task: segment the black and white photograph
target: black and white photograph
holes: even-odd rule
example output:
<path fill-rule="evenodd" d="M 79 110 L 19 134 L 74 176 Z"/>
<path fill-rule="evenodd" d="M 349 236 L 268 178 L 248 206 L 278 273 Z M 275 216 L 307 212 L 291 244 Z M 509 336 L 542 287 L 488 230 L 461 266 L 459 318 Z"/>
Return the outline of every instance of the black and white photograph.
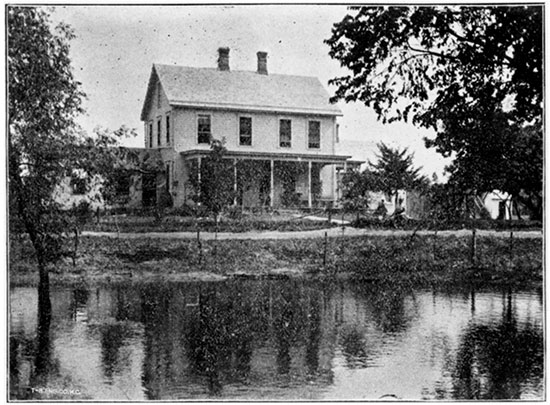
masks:
<path fill-rule="evenodd" d="M 304 3 L 84 4 L 62 3 L 4 3 L 5 86 L 6 396 L 7 402 L 177 402 L 526 401 L 546 401 L 544 217 L 545 3 L 361 3 Z"/>

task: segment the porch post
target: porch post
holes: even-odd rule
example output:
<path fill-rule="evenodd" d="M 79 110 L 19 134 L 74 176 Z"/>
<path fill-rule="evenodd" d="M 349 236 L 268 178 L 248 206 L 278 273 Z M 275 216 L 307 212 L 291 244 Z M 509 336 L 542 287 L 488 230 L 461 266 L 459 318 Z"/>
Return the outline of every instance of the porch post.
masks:
<path fill-rule="evenodd" d="M 197 193 L 199 198 L 200 198 L 201 192 L 201 165 L 202 159 L 199 155 L 198 160 L 198 189 Z"/>
<path fill-rule="evenodd" d="M 274 206 L 274 160 L 272 159 L 270 159 L 270 207 L 273 208 Z"/>
<path fill-rule="evenodd" d="M 310 161 L 308 161 L 308 208 L 311 208 L 312 206 L 312 178 L 311 174 L 312 168 L 312 162 Z"/>
<path fill-rule="evenodd" d="M 236 206 L 237 206 L 237 160 L 235 159 L 233 159 L 233 163 L 234 179 L 233 185 L 234 193 L 234 198 L 233 205 Z"/>
<path fill-rule="evenodd" d="M 335 206 L 338 198 L 337 193 L 336 177 L 337 177 L 336 165 L 332 165 L 331 167 L 332 181 L 332 186 L 333 206 Z"/>

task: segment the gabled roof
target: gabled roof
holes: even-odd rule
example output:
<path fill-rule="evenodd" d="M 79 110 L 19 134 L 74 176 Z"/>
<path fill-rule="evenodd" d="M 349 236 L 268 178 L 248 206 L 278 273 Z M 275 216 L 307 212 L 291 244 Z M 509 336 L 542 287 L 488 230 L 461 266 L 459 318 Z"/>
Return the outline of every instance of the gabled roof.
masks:
<path fill-rule="evenodd" d="M 150 78 L 146 98 L 142 110 L 141 119 L 145 120 L 157 78 L 160 82 L 170 104 L 175 106 L 246 111 L 255 111 L 337 116 L 342 114 L 338 107 L 329 103 L 329 95 L 318 79 L 313 77 L 272 74 L 265 75 L 247 71 L 223 71 L 213 68 L 197 68 L 154 64 Z"/>

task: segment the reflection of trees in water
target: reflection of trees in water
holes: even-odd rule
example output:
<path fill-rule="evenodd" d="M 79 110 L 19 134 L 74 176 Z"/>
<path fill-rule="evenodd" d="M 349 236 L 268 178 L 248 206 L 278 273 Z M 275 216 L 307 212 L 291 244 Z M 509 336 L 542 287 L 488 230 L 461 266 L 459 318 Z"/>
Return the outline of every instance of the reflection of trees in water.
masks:
<path fill-rule="evenodd" d="M 170 380 L 171 366 L 170 356 L 172 349 L 172 343 L 174 338 L 170 333 L 169 327 L 170 319 L 170 304 L 174 297 L 173 289 L 164 284 L 152 284 L 142 286 L 140 291 L 141 313 L 141 321 L 144 326 L 144 347 L 145 357 L 143 367 L 142 380 L 148 400 L 160 399 L 163 383 Z"/>
<path fill-rule="evenodd" d="M 346 360 L 346 363 L 349 368 L 362 368 L 367 367 L 367 359 L 366 342 L 364 338 L 364 334 L 355 327 L 350 327 L 342 329 L 341 333 L 341 341 L 342 351 Z"/>
<path fill-rule="evenodd" d="M 73 289 L 70 303 L 69 308 L 71 319 L 76 320 L 78 311 L 86 307 L 87 301 L 88 303 L 89 291 L 86 289 L 81 287 Z"/>
<path fill-rule="evenodd" d="M 544 344 L 542 331 L 536 326 L 528 323 L 518 329 L 515 313 L 512 306 L 511 293 L 509 292 L 507 298 L 507 303 L 501 320 L 498 324 L 482 325 L 474 324 L 470 325 L 462 336 L 457 356 L 456 368 L 453 374 L 453 396 L 458 399 L 519 399 L 527 383 L 537 386 L 541 384 L 544 370 L 543 349 Z"/>
<path fill-rule="evenodd" d="M 315 289 L 305 288 L 301 282 L 239 282 L 200 284 L 197 302 L 191 307 L 176 299 L 178 295 L 185 296 L 190 294 L 184 287 L 176 287 L 174 291 L 146 289 L 142 292 L 142 320 L 145 326 L 145 358 L 143 381 L 150 399 L 159 399 L 170 382 L 182 386 L 187 380 L 206 385 L 211 395 L 219 394 L 223 386 L 231 383 L 248 384 L 257 378 L 265 379 L 272 368 L 278 374 L 288 374 L 292 367 L 299 367 L 304 375 L 317 373 L 319 366 L 319 352 L 322 312 L 322 294 Z M 260 373 L 252 368 L 253 357 L 260 348 L 271 350 L 275 356 L 273 364 L 262 364 Z M 304 362 L 295 362 L 293 358 L 297 354 L 303 356 Z M 178 344 L 182 346 L 181 360 L 177 359 Z M 170 305 L 163 305 L 163 299 L 169 299 Z M 180 314 L 180 318 L 174 319 L 174 313 Z M 170 327 L 174 322 L 178 322 L 175 327 Z M 178 370 L 174 363 L 181 365 Z"/>
<path fill-rule="evenodd" d="M 392 285 L 359 283 L 360 284 L 351 284 L 350 286 L 356 295 L 359 302 L 364 302 L 369 306 L 376 325 L 382 332 L 390 334 L 402 333 L 406 331 L 410 324 L 412 319 L 417 315 L 417 310 L 415 307 L 411 308 L 405 308 L 405 299 L 410 296 L 415 304 L 415 298 L 414 293 L 410 287 L 397 283 Z"/>
<path fill-rule="evenodd" d="M 120 357 L 120 350 L 127 342 L 127 338 L 132 335 L 132 331 L 124 324 L 120 323 L 110 323 L 112 324 L 101 325 L 100 330 L 101 359 L 102 369 L 107 383 L 111 384 L 114 375 L 121 373 L 123 366 L 123 361 Z"/>
<path fill-rule="evenodd" d="M 13 399 L 25 400 L 36 398 L 36 394 L 31 393 L 30 387 L 44 387 L 48 385 L 48 379 L 53 376 L 59 374 L 59 364 L 52 356 L 52 352 L 50 330 L 52 314 L 48 283 L 40 283 L 38 287 L 38 306 L 36 336 L 31 338 L 26 337 L 23 333 L 17 333 L 10 336 L 9 344 L 10 384 L 10 397 Z M 22 381 L 20 373 L 23 366 L 23 361 L 30 358 L 34 360 L 30 372 L 29 381 Z"/>
<path fill-rule="evenodd" d="M 306 347 L 306 364 L 307 364 L 309 373 L 313 375 L 318 372 L 319 366 L 319 350 L 322 331 L 321 330 L 321 298 L 315 294 L 311 298 L 309 309 L 308 318 L 309 323 L 308 328 L 309 330 Z"/>

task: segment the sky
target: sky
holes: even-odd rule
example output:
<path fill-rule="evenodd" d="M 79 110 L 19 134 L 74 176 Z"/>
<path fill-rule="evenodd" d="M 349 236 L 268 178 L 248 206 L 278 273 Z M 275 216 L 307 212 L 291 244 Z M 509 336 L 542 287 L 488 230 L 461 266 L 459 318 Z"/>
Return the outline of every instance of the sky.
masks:
<path fill-rule="evenodd" d="M 230 48 L 230 66 L 232 70 L 256 71 L 256 51 L 268 51 L 268 72 L 273 73 L 318 77 L 331 96 L 336 88 L 328 85 L 329 79 L 349 73 L 328 55 L 329 47 L 322 42 L 330 37 L 333 24 L 342 20 L 345 15 L 354 12 L 341 5 L 283 5 L 137 6 L 75 6 L 56 6 L 51 16 L 53 23 L 63 21 L 72 26 L 76 37 L 71 43 L 71 56 L 75 78 L 82 83 L 82 89 L 87 95 L 84 105 L 87 114 L 78 121 L 89 134 L 98 126 L 115 130 L 122 125 L 137 129 L 139 138 L 127 141 L 127 146 L 143 146 L 143 124 L 139 118 L 153 63 L 170 64 L 197 67 L 217 67 L 217 48 L 224 46 Z M 341 142 L 337 153 L 350 155 L 357 160 L 376 160 L 376 143 L 381 141 L 393 147 L 405 148 L 414 153 L 415 167 L 423 166 L 423 173 L 431 177 L 434 172 L 442 179 L 444 166 L 451 163 L 432 150 L 424 147 L 423 136 L 434 137 L 433 132 L 416 128 L 410 124 L 400 123 L 385 125 L 378 121 L 373 111 L 359 103 L 348 104 L 342 102 L 338 105 L 344 114 L 339 118 Z"/>

